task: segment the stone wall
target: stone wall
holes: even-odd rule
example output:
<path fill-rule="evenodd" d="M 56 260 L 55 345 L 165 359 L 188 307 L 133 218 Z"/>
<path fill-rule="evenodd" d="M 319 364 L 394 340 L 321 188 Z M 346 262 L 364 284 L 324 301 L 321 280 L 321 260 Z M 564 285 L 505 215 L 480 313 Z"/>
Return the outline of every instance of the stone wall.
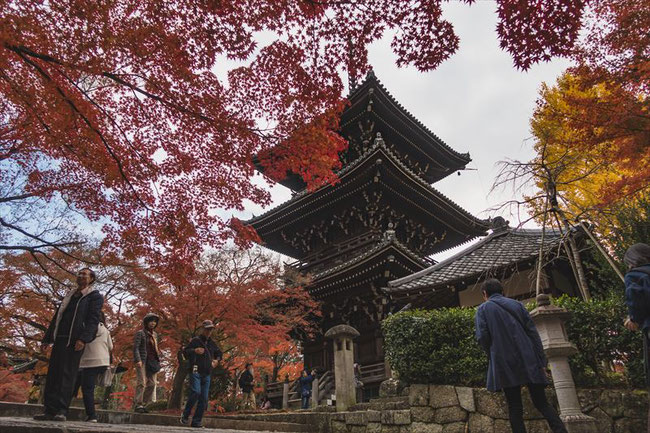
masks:
<path fill-rule="evenodd" d="M 502 393 L 491 393 L 484 389 L 434 385 L 411 385 L 402 392 L 403 404 L 396 404 L 395 398 L 375 401 L 370 407 L 358 407 L 355 411 L 334 413 L 331 419 L 331 433 L 507 433 L 511 431 L 508 419 L 506 402 Z M 598 420 L 598 429 L 595 433 L 642 433 L 646 431 L 648 403 L 648 394 L 642 391 L 614 390 L 579 390 L 578 395 L 584 412 Z M 527 392 L 523 391 L 523 397 L 525 422 L 529 433 L 551 433 L 546 422 L 535 409 Z M 554 391 L 550 387 L 547 391 L 548 399 L 557 407 Z"/>

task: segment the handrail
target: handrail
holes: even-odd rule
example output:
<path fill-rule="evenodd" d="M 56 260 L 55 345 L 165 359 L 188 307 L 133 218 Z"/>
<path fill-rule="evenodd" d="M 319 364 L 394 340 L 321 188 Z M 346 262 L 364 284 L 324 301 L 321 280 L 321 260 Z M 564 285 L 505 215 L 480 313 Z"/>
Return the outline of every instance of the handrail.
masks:
<path fill-rule="evenodd" d="M 365 366 L 361 366 L 361 381 L 365 383 L 370 382 L 374 382 L 381 379 L 385 378 L 385 365 L 383 361 L 379 363 L 371 364 Z"/>
<path fill-rule="evenodd" d="M 334 387 L 334 372 L 327 370 L 318 380 L 318 386 L 319 402 L 327 398 L 329 393 Z M 284 387 L 284 381 L 276 382 L 268 383 L 266 388 L 267 397 L 270 399 L 282 398 Z M 300 392 L 299 379 L 289 382 L 289 399 L 294 401 L 301 398 Z"/>

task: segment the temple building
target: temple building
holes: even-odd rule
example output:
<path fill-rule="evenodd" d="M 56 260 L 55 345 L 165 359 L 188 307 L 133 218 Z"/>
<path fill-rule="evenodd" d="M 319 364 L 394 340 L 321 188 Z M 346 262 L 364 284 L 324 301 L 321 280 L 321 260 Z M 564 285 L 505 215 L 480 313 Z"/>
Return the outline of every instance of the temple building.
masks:
<path fill-rule="evenodd" d="M 505 296 L 526 302 L 535 298 L 536 290 L 537 265 L 541 246 L 543 253 L 543 267 L 541 275 L 540 286 L 542 291 L 555 297 L 565 294 L 580 295 L 570 264 L 559 247 L 565 235 L 555 230 L 546 230 L 542 244 L 542 229 L 510 228 L 502 217 L 496 217 L 492 223 L 492 229 L 489 235 L 445 260 L 416 273 L 389 282 L 383 292 L 389 296 L 391 303 L 401 305 L 409 303 L 411 308 L 430 309 L 434 308 L 464 306 L 475 306 L 483 302 L 480 285 L 485 279 L 492 277 L 500 279 L 503 283 Z M 574 233 L 573 236 L 580 237 L 580 233 Z"/>
<path fill-rule="evenodd" d="M 469 154 L 456 152 L 401 106 L 371 72 L 362 84 L 352 90 L 348 97 L 349 104 L 342 114 L 340 132 L 349 142 L 349 148 L 341 155 L 342 167 L 337 173 L 340 181 L 334 185 L 330 184 L 309 192 L 299 177 L 291 175 L 279 182 L 295 192 L 290 200 L 248 221 L 257 232 L 265 247 L 296 259 L 291 267 L 311 277 L 308 292 L 322 304 L 322 333 L 313 340 L 303 342 L 305 367 L 332 370 L 333 354 L 331 343 L 323 338 L 324 331 L 343 322 L 356 328 L 361 334 L 355 343 L 355 360 L 362 365 L 367 399 L 386 376 L 380 323 L 386 316 L 412 302 L 429 307 L 477 304 L 475 283 L 495 266 L 490 261 L 490 249 L 505 249 L 511 254 L 501 257 L 503 270 L 509 270 L 514 262 L 521 269 L 532 269 L 538 247 L 533 232 L 515 231 L 502 224 L 494 229 L 492 221 L 475 218 L 431 185 L 467 166 L 470 161 Z M 463 254 L 436 264 L 429 256 L 480 237 L 486 237 Z M 549 279 L 546 286 L 556 288 L 556 284 Z M 480 254 L 484 261 L 475 261 Z"/>

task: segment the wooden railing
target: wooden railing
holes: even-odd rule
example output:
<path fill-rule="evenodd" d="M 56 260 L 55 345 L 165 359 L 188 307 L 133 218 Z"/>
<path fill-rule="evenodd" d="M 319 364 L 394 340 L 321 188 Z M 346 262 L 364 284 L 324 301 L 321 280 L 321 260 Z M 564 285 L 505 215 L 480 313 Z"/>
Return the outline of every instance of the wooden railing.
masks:
<path fill-rule="evenodd" d="M 368 384 L 383 381 L 386 377 L 385 365 L 383 361 L 378 363 L 365 365 L 361 365 L 361 380 L 364 384 Z"/>
<path fill-rule="evenodd" d="M 318 378 L 318 403 L 321 404 L 334 393 L 335 384 L 333 371 L 327 371 Z M 283 398 L 284 381 L 266 384 L 266 393 L 269 400 L 270 400 L 279 406 L 282 402 Z M 289 393 L 288 398 L 289 402 L 295 402 L 301 400 L 299 381 L 295 380 L 290 382 L 289 383 Z"/>
<path fill-rule="evenodd" d="M 334 391 L 335 385 L 334 375 L 332 371 L 327 371 L 319 378 L 318 387 L 318 404 L 321 404 L 329 398 Z"/>

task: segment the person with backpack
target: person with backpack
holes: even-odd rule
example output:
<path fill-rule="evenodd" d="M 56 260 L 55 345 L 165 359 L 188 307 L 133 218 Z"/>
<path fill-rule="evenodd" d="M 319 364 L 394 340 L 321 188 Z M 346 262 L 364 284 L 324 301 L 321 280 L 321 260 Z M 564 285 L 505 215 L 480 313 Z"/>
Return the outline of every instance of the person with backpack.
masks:
<path fill-rule="evenodd" d="M 491 278 L 484 282 L 481 288 L 485 302 L 479 306 L 475 317 L 476 331 L 476 338 L 479 344 L 486 352 L 489 358 L 489 364 L 487 378 L 487 390 L 494 392 L 503 390 L 507 402 L 510 422 L 513 433 L 526 433 L 523 417 L 523 407 L 520 388 L 524 385 L 527 387 L 534 405 L 547 421 L 553 433 L 567 433 L 566 428 L 554 408 L 548 403 L 544 390 L 548 382 L 546 373 L 547 361 L 539 334 L 528 312 L 522 303 L 503 296 L 503 288 L 499 280 Z"/>
<path fill-rule="evenodd" d="M 45 351 L 46 346 L 53 343 L 52 351 L 50 356 L 44 392 L 44 413 L 33 417 L 37 420 L 45 420 L 66 421 L 67 413 L 72 399 L 81 358 L 85 347 L 95 339 L 97 332 L 104 300 L 103 296 L 92 286 L 96 279 L 95 272 L 88 268 L 82 268 L 77 274 L 76 279 L 77 287 L 66 294 L 50 323 L 42 342 L 41 351 Z"/>
<path fill-rule="evenodd" d="M 105 315 L 101 311 L 101 316 L 96 336 L 94 340 L 86 345 L 80 363 L 76 389 L 81 387 L 86 415 L 85 421 L 95 423 L 97 422 L 94 395 L 97 378 L 103 376 L 107 369 L 110 368 L 113 345 L 110 333 L 107 328 Z M 78 393 L 75 391 L 74 396 Z"/>
<path fill-rule="evenodd" d="M 158 335 L 155 331 L 159 321 L 159 317 L 153 313 L 148 313 L 143 319 L 143 328 L 137 331 L 134 337 L 133 353 L 134 357 L 136 376 L 136 388 L 134 398 L 135 411 L 141 413 L 147 413 L 146 404 L 152 402 L 157 383 L 157 373 L 161 370 L 158 346 Z"/>
<path fill-rule="evenodd" d="M 197 405 L 196 409 L 192 418 L 191 426 L 199 428 L 202 427 L 202 420 L 203 414 L 208 405 L 211 376 L 212 369 L 216 367 L 219 361 L 222 357 L 222 352 L 216 343 L 210 338 L 215 326 L 211 320 L 204 320 L 202 324 L 200 335 L 193 338 L 189 343 L 184 350 L 189 362 L 190 374 L 189 372 L 190 388 L 190 393 L 184 410 L 180 419 L 180 423 L 185 425 L 189 423 L 189 419 L 193 406 Z"/>
<path fill-rule="evenodd" d="M 624 261 L 628 268 L 624 278 L 625 290 L 625 300 L 628 307 L 628 316 L 624 323 L 625 327 L 632 331 L 642 330 L 644 347 L 644 363 L 646 375 L 646 382 L 649 387 L 650 385 L 649 349 L 650 345 L 650 246 L 643 243 L 637 243 L 628 248 L 624 256 Z M 648 427 L 647 432 L 650 433 L 650 409 L 648 415 Z"/>
<path fill-rule="evenodd" d="M 253 384 L 254 380 L 254 375 L 253 367 L 251 363 L 247 363 L 244 372 L 240 375 L 238 383 L 242 391 L 244 399 L 243 403 L 244 407 L 256 409 L 256 403 Z"/>

